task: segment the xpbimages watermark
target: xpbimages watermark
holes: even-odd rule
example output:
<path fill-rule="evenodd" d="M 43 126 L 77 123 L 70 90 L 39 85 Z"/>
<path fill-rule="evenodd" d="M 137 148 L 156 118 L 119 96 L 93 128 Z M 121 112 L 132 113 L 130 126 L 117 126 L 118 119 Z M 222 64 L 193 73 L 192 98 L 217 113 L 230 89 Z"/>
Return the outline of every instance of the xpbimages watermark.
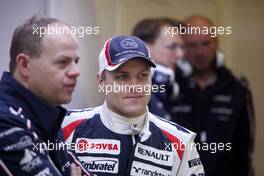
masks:
<path fill-rule="evenodd" d="M 118 153 L 119 149 L 120 149 L 118 143 L 114 142 L 108 142 L 96 140 L 94 139 L 81 138 L 77 139 L 76 143 L 67 143 L 61 142 L 55 141 L 57 142 L 52 142 L 48 141 L 47 143 L 33 143 L 33 150 L 42 152 L 46 151 L 50 151 L 71 150 L 76 152 L 77 153 L 83 153 L 87 152 L 96 153 L 101 150 L 106 151 L 110 153 Z M 165 143 L 165 146 L 164 151 L 170 151 L 174 150 L 179 151 L 194 151 L 192 150 L 196 149 L 199 151 L 207 151 L 213 154 L 223 151 L 228 151 L 232 150 L 232 143 L 221 143 L 223 142 L 217 143 L 214 142 L 210 143 L 188 143 L 184 145 L 185 144 L 179 143 L 173 143 L 167 142 L 169 143 Z M 138 150 L 145 153 L 141 148 L 142 147 L 138 146 Z"/>
<path fill-rule="evenodd" d="M 173 149 L 182 151 L 187 150 L 192 150 L 196 148 L 199 151 L 207 151 L 213 154 L 214 154 L 219 151 L 230 151 L 232 148 L 232 143 L 228 143 L 218 142 L 220 143 L 213 142 L 209 143 L 203 142 L 205 143 L 188 143 L 185 145 L 184 145 L 181 143 L 165 143 L 165 150 L 169 150 L 169 151 Z"/>
<path fill-rule="evenodd" d="M 146 95 L 150 95 L 152 91 L 153 92 L 156 93 L 158 92 L 163 93 L 166 91 L 165 86 L 166 85 L 138 85 L 140 84 L 134 85 L 130 85 L 122 83 L 121 84 L 119 83 L 114 82 L 113 84 L 103 85 L 99 85 L 98 89 L 99 93 L 103 93 L 107 95 L 107 94 L 112 93 L 143 93 Z"/>
<path fill-rule="evenodd" d="M 97 27 L 85 26 L 77 26 L 79 27 L 73 26 L 66 26 L 58 24 L 52 24 L 51 26 L 49 23 L 47 27 L 43 27 L 33 26 L 32 31 L 33 29 L 33 35 L 37 35 L 40 37 L 42 37 L 46 35 L 64 34 L 70 34 L 75 35 L 80 38 L 82 38 L 89 35 L 96 35 L 100 34 L 100 29 L 97 25 Z"/>
<path fill-rule="evenodd" d="M 211 37 L 215 37 L 218 35 L 228 35 L 232 34 L 232 27 L 230 26 L 213 26 L 209 27 L 205 26 L 201 27 L 195 26 L 189 26 L 189 24 L 185 25 L 181 25 L 180 23 L 179 27 L 175 27 L 165 26 L 165 30 L 164 34 L 166 35 L 170 35 L 172 37 L 179 34 L 182 35 L 192 35 L 192 34 L 196 35 L 201 34 L 206 35 L 210 35 Z"/>

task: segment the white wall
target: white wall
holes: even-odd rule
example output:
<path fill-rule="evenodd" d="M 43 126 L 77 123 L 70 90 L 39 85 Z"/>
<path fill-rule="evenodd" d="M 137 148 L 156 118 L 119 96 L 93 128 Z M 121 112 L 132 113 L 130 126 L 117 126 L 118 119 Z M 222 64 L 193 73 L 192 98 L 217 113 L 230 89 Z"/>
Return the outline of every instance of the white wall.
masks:
<path fill-rule="evenodd" d="M 254 163 L 256 170 L 256 175 L 260 176 L 264 174 L 263 160 L 264 156 L 263 150 L 264 146 L 264 127 L 263 129 L 264 121 L 264 111 L 263 107 L 264 101 L 264 78 L 263 80 L 264 72 L 264 54 L 263 50 L 264 44 L 264 36 L 263 32 L 264 26 L 264 2 L 241 2 L 237 1 L 234 3 L 233 14 L 233 26 L 234 26 L 232 38 L 233 42 L 232 53 L 233 56 L 232 67 L 247 76 L 250 81 L 250 85 L 253 91 L 254 101 L 256 113 L 256 141 L 255 148 Z"/>
<path fill-rule="evenodd" d="M 79 38 L 80 48 L 80 52 L 81 58 L 79 63 L 81 74 L 78 80 L 77 87 L 73 95 L 72 102 L 65 107 L 70 108 L 83 108 L 97 105 L 102 102 L 102 98 L 98 92 L 96 78 L 96 74 L 98 70 L 98 55 L 102 42 L 101 28 L 99 28 L 100 34 L 98 35 L 86 35 L 85 37 Z M 98 23 L 97 17 L 99 17 L 99 14 L 97 14 L 95 1 L 89 0 L 77 0 L 79 1 L 71 0 L 49 0 L 47 9 L 48 15 L 66 21 L 70 26 L 79 27 L 92 27 L 99 26 Z"/>
<path fill-rule="evenodd" d="M 42 14 L 42 15 L 46 13 L 46 1 L 44 0 L 23 0 L 25 1 L 17 0 L 1 0 L 0 3 L 0 22 L 1 26 L 0 39 L 1 42 L 0 47 L 0 55 L 1 59 L 0 66 L 0 76 L 4 70 L 5 71 L 9 69 L 9 61 L 10 59 L 9 54 L 9 50 L 10 48 L 12 35 L 16 27 L 23 22 L 28 18 L 34 14 Z"/>

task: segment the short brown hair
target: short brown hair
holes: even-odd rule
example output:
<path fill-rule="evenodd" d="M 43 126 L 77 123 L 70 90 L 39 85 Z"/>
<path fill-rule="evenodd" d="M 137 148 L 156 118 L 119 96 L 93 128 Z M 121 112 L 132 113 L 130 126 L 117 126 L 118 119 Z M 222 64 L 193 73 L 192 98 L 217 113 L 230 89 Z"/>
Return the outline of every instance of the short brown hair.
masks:
<path fill-rule="evenodd" d="M 40 57 L 40 56 L 42 52 L 42 48 L 41 43 L 43 36 L 38 35 L 33 33 L 35 31 L 32 29 L 37 28 L 46 27 L 51 24 L 54 23 L 63 23 L 63 22 L 59 20 L 54 18 L 44 17 L 34 15 L 24 23 L 16 28 L 13 34 L 11 43 L 10 52 L 10 58 L 9 69 L 11 73 L 13 73 L 16 67 L 16 58 L 18 54 L 23 53 L 27 54 L 31 57 Z"/>
<path fill-rule="evenodd" d="M 139 37 L 142 40 L 147 43 L 148 43 L 152 44 L 158 37 L 160 33 L 162 27 L 166 26 L 166 25 L 175 27 L 179 28 L 181 24 L 183 26 L 185 26 L 186 25 L 182 22 L 178 20 L 172 18 L 166 17 L 162 17 L 160 18 L 152 18 L 144 19 L 138 22 L 135 26 L 133 30 L 132 35 Z"/>

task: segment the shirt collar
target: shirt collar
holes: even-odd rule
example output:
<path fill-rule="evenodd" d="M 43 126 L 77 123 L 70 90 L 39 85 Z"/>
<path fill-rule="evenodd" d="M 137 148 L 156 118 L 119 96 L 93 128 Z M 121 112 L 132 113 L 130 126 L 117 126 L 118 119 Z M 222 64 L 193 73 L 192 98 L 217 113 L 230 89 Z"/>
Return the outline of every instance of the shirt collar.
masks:
<path fill-rule="evenodd" d="M 146 113 L 147 114 L 142 115 L 142 116 L 131 119 L 121 116 L 118 114 L 112 111 L 107 107 L 106 102 L 104 102 L 104 103 L 101 107 L 100 115 L 103 123 L 108 129 L 116 133 L 126 135 L 139 135 L 141 142 L 143 142 L 148 139 L 151 134 L 149 130 L 149 116 L 148 109 Z M 135 127 L 135 125 L 137 126 L 139 127 Z"/>

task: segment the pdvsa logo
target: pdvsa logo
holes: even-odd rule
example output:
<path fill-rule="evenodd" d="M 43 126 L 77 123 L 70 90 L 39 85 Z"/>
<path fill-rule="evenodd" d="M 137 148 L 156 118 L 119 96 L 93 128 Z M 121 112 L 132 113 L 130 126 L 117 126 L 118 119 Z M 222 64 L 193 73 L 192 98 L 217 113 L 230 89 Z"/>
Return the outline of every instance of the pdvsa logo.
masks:
<path fill-rule="evenodd" d="M 130 39 L 126 39 L 122 40 L 120 44 L 122 48 L 129 49 L 135 49 L 139 46 L 138 45 L 134 40 Z"/>
<path fill-rule="evenodd" d="M 82 138 L 78 138 L 76 141 L 76 152 L 79 153 L 105 153 L 117 155 L 120 153 L 120 142 L 119 140 L 101 139 L 96 139 Z"/>
<path fill-rule="evenodd" d="M 77 149 L 80 151 L 84 151 L 88 149 L 89 145 L 88 141 L 84 139 L 81 139 L 77 144 Z"/>

